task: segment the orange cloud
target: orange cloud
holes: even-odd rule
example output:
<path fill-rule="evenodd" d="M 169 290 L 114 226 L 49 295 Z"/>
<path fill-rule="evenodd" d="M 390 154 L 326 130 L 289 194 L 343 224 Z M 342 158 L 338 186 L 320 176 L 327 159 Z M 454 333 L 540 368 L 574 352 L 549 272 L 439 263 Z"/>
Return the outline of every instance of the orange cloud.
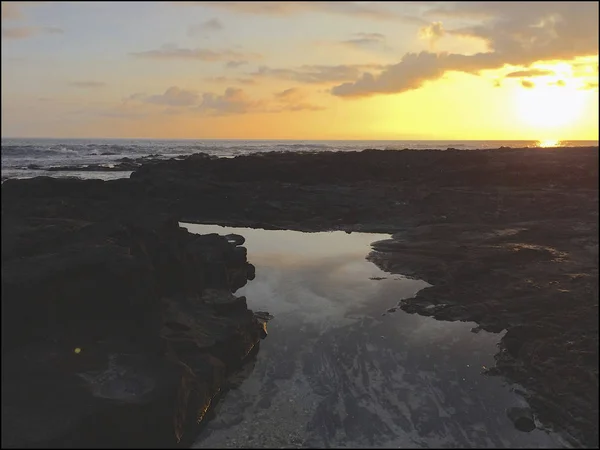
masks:
<path fill-rule="evenodd" d="M 22 18 L 22 14 L 18 2 L 1 2 L 1 17 L 2 21 L 9 20 L 13 20 Z"/>
<path fill-rule="evenodd" d="M 435 9 L 429 13 L 463 18 L 476 17 L 486 19 L 482 25 L 447 31 L 484 40 L 490 51 L 470 55 L 426 52 L 405 54 L 399 63 L 389 66 L 379 74 L 365 73 L 354 81 L 344 83 L 333 88 L 331 92 L 335 96 L 356 97 L 395 93 L 419 88 L 425 81 L 438 79 L 450 70 L 476 74 L 483 70 L 500 68 L 507 64 L 528 66 L 538 61 L 551 60 L 570 60 L 580 56 L 598 55 L 597 34 L 588 31 L 598 29 L 598 3 L 583 2 L 574 7 L 568 2 L 542 2 L 536 3 L 512 2 L 466 2 L 462 3 L 451 3 Z"/>
<path fill-rule="evenodd" d="M 62 34 L 65 32 L 61 28 L 53 27 L 34 27 L 25 26 L 19 27 L 2 28 L 2 38 L 7 39 L 22 39 L 31 37 L 36 35 L 45 34 Z"/>
<path fill-rule="evenodd" d="M 535 84 L 532 82 L 528 80 L 521 80 L 521 86 L 527 89 L 531 89 L 535 87 Z"/>
<path fill-rule="evenodd" d="M 512 72 L 506 75 L 506 78 L 512 78 L 531 77 L 544 76 L 553 75 L 556 73 L 550 70 L 536 69 L 528 69 L 530 70 L 525 70 Z"/>

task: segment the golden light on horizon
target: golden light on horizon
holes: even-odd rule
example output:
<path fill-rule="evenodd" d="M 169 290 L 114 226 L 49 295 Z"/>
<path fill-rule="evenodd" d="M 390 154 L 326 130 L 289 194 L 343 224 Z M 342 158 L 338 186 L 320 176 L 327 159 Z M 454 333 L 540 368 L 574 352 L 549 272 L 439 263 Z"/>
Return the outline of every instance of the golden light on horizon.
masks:
<path fill-rule="evenodd" d="M 560 132 L 560 127 L 572 125 L 583 113 L 585 105 L 585 96 L 576 88 L 569 86 L 544 85 L 540 84 L 530 88 L 521 88 L 517 91 L 515 99 L 516 113 L 519 120 L 523 125 L 533 128 L 541 133 L 545 134 L 549 131 Z"/>
<path fill-rule="evenodd" d="M 559 140 L 554 140 L 550 139 L 548 140 L 544 140 L 538 141 L 538 146 L 542 148 L 548 148 L 557 147 L 561 145 L 561 141 Z"/>

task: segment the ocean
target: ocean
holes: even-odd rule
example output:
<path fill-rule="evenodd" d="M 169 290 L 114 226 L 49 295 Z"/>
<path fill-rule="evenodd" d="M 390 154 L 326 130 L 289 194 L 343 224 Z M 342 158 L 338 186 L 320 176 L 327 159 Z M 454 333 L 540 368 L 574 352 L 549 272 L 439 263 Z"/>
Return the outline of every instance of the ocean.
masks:
<path fill-rule="evenodd" d="M 110 171 L 114 166 L 128 160 L 138 160 L 145 157 L 164 159 L 189 155 L 194 153 L 203 152 L 214 156 L 228 158 L 258 152 L 285 152 L 360 151 L 368 148 L 387 150 L 420 149 L 443 149 L 452 148 L 470 150 L 506 147 L 516 148 L 554 146 L 598 146 L 598 141 L 566 141 L 556 142 L 491 140 L 487 141 L 451 140 L 362 140 L 343 141 L 289 140 L 162 140 L 140 139 L 47 139 L 1 138 L 1 181 L 11 178 L 29 178 L 37 176 L 70 177 L 101 179 L 111 179 L 129 177 L 131 170 Z"/>

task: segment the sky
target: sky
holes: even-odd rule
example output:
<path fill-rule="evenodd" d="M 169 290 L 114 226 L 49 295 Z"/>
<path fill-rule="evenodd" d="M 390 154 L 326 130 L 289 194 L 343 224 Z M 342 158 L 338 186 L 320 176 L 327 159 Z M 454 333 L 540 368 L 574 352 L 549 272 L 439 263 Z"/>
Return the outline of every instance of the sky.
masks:
<path fill-rule="evenodd" d="M 2 2 L 1 137 L 221 139 L 465 139 L 598 140 L 598 2 L 154 2 L 31 2 Z"/>

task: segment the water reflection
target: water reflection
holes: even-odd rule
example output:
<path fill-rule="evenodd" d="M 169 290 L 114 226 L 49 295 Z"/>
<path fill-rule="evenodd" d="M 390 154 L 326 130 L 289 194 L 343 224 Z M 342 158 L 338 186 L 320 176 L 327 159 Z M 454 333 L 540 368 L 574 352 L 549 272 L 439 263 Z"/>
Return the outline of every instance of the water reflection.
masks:
<path fill-rule="evenodd" d="M 256 279 L 237 292 L 247 297 L 250 309 L 268 311 L 276 317 L 269 323 L 269 336 L 262 344 L 252 373 L 227 394 L 216 408 L 215 419 L 209 422 L 194 446 L 198 448 L 224 447 L 553 447 L 566 445 L 556 436 L 537 430 L 527 433 L 516 430 L 505 411 L 527 405 L 499 379 L 481 375 L 482 367 L 493 364 L 501 334 L 471 333 L 474 323 L 444 322 L 399 311 L 391 315 L 383 315 L 387 309 L 427 286 L 425 282 L 388 274 L 366 260 L 370 243 L 382 239 L 382 234 L 308 233 L 229 228 L 184 224 L 192 232 L 238 233 L 245 237 L 250 261 L 256 266 Z"/>

